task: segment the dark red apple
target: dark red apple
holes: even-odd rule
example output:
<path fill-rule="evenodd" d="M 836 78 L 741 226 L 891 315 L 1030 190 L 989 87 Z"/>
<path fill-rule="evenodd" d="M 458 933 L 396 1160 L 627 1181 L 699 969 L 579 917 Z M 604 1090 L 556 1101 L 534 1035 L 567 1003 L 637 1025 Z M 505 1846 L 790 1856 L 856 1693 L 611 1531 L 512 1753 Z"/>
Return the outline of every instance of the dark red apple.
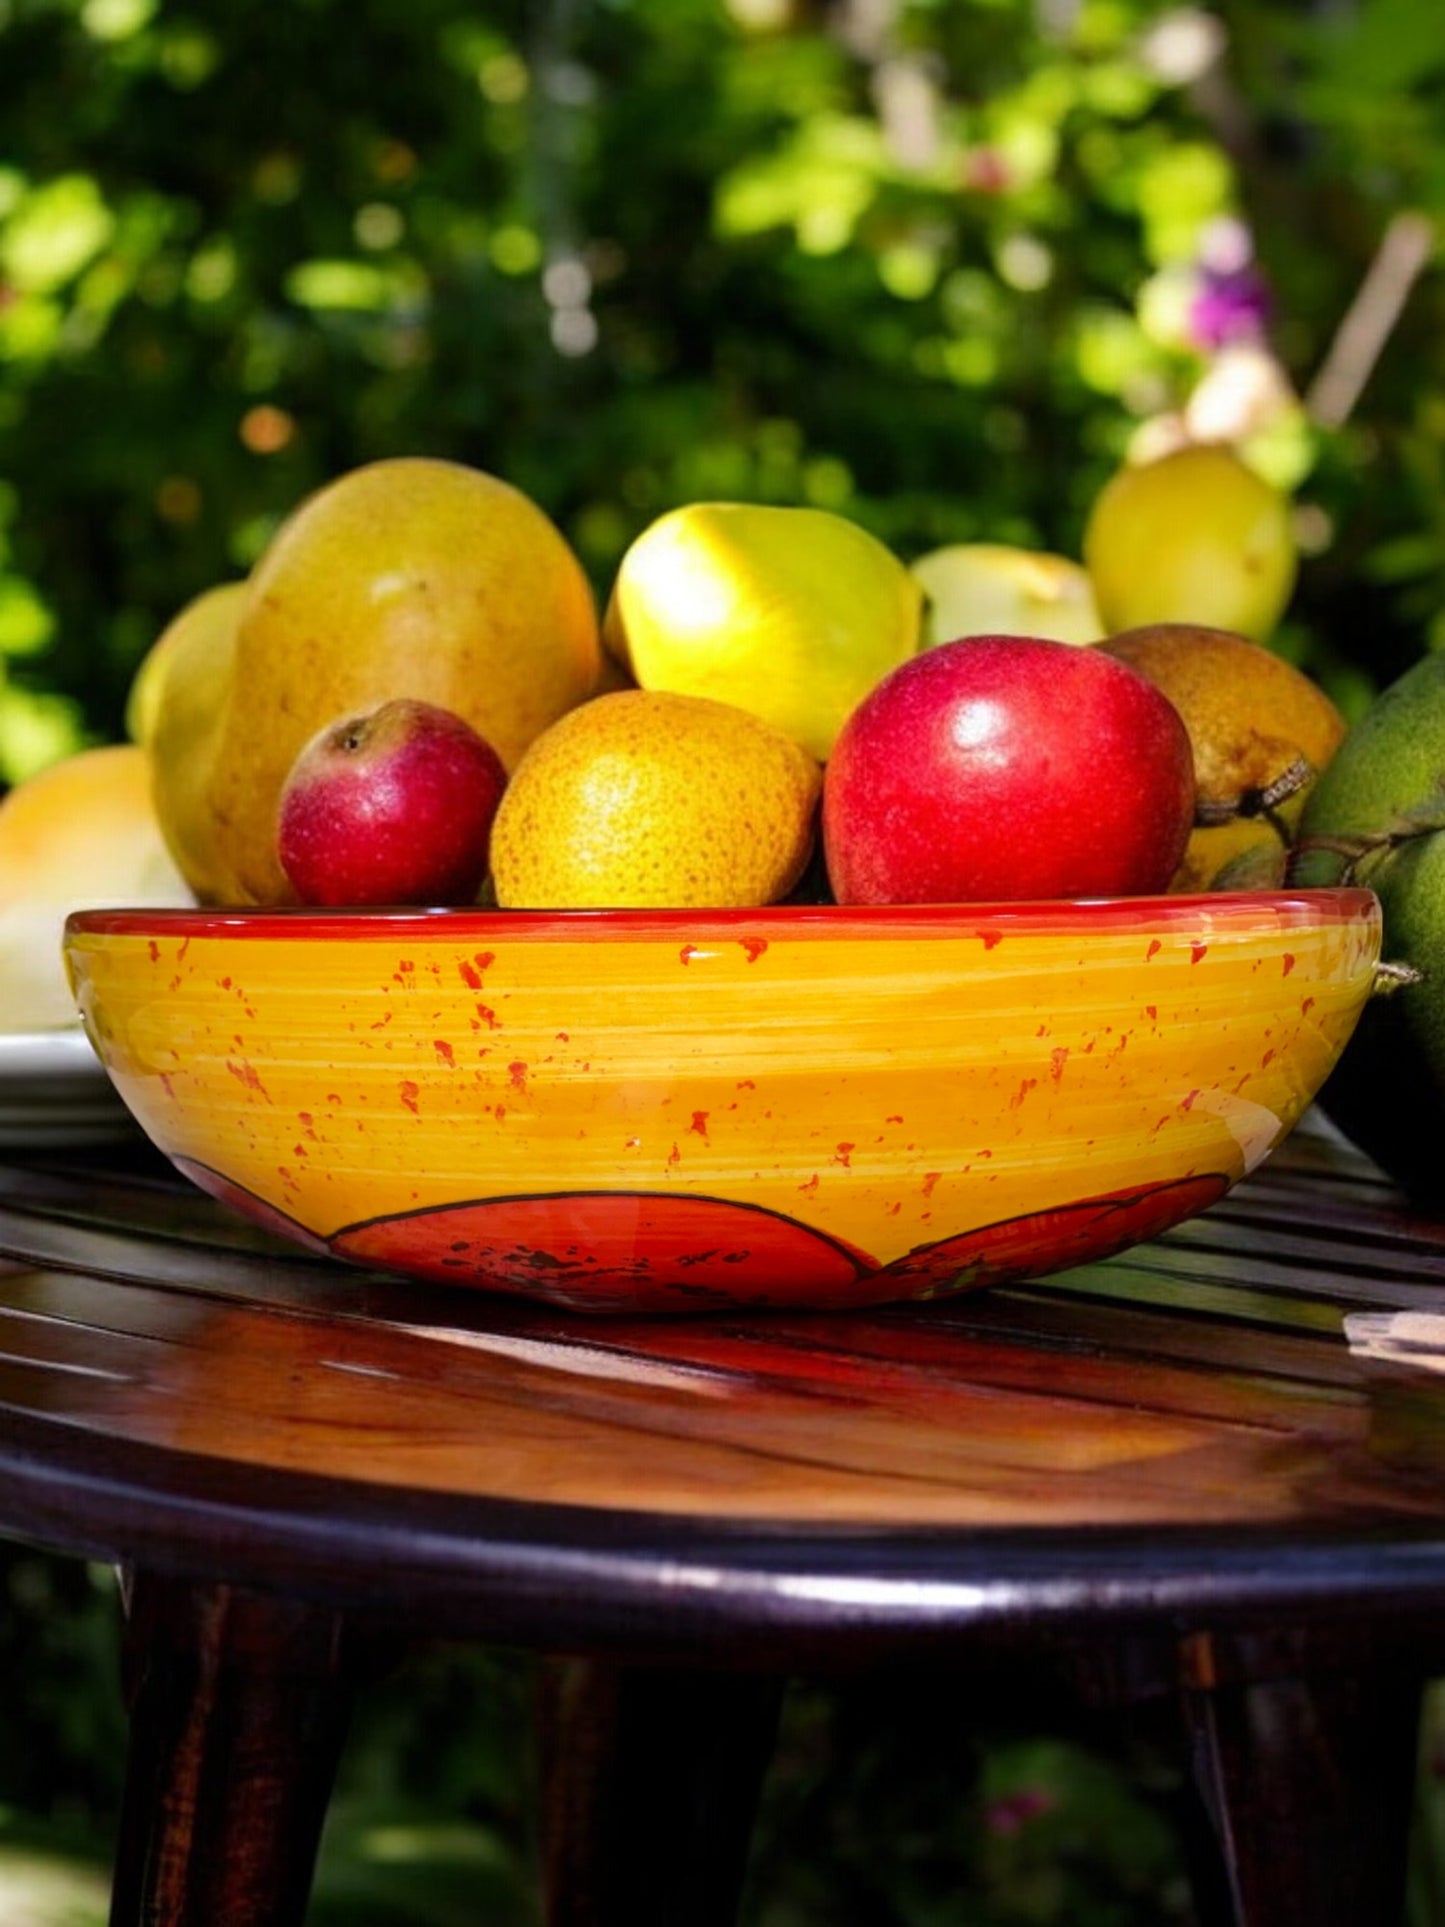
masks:
<path fill-rule="evenodd" d="M 826 770 L 823 805 L 824 854 L 834 895 L 845 904 L 991 901 L 1147 894 L 1166 889 L 1191 833 L 1195 793 L 1190 739 L 1179 713 L 1154 685 L 1118 659 L 1093 648 L 1034 638 L 988 635 L 948 642 L 911 658 L 885 677 L 845 722 Z"/>
<path fill-rule="evenodd" d="M 488 870 L 491 824 L 507 780 L 499 755 L 469 724 L 446 708 L 401 697 L 321 729 L 302 749 L 285 782 L 278 807 L 278 856 L 299 901 L 311 905 L 461 905 L 475 902 Z"/>

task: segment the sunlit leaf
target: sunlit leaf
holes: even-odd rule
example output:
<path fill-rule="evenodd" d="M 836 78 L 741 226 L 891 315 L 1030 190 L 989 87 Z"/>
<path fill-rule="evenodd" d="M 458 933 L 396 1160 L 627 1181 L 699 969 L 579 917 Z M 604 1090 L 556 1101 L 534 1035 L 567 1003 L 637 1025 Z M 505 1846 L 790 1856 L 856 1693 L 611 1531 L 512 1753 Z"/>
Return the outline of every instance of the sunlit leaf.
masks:
<path fill-rule="evenodd" d="M 1139 290 L 1137 309 L 1140 325 L 1149 339 L 1163 348 L 1175 351 L 1187 350 L 1192 344 L 1190 323 L 1192 310 L 1198 291 L 1198 277 L 1191 266 L 1175 263 L 1149 276 Z"/>
<path fill-rule="evenodd" d="M 31 190 L 11 213 L 0 241 L 0 272 L 17 288 L 28 293 L 47 293 L 60 288 L 82 270 L 110 241 L 116 222 L 95 181 L 88 175 L 70 173 Z"/>
<path fill-rule="evenodd" d="M 1092 109 L 1113 120 L 1132 120 L 1146 112 L 1158 95 L 1158 84 L 1135 59 L 1118 59 L 1096 63 L 1083 70 L 1081 82 L 1082 95 Z"/>
<path fill-rule="evenodd" d="M 1370 575 L 1381 582 L 1404 582 L 1424 576 L 1439 568 L 1443 560 L 1441 540 L 1433 533 L 1414 531 L 1377 544 L 1366 559 L 1364 566 Z"/>
<path fill-rule="evenodd" d="M 947 342 L 942 349 L 942 361 L 946 373 L 951 380 L 965 387 L 978 388 L 987 386 L 997 373 L 1000 361 L 999 349 L 995 341 L 984 335 L 971 335 Z"/>
<path fill-rule="evenodd" d="M 956 327 L 969 329 L 998 324 L 1002 318 L 1005 304 L 1001 287 L 995 277 L 976 268 L 962 268 L 950 273 L 942 287 L 942 308 L 947 319 Z"/>
<path fill-rule="evenodd" d="M 104 42 L 117 42 L 130 38 L 148 24 L 156 12 L 157 0 L 83 0 L 80 10 L 81 25 L 92 39 Z"/>
<path fill-rule="evenodd" d="M 1311 473 L 1319 457 L 1319 433 L 1303 408 L 1297 404 L 1282 409 L 1265 425 L 1247 436 L 1241 444 L 1241 453 L 1252 466 L 1283 493 L 1293 494 Z M 1445 550 L 1438 559 L 1445 564 Z"/>
<path fill-rule="evenodd" d="M 61 337 L 64 321 L 64 310 L 57 302 L 38 295 L 21 296 L 12 299 L 0 308 L 0 361 L 12 362 L 18 367 L 28 362 L 39 361 L 53 354 Z"/>
<path fill-rule="evenodd" d="M 1072 22 L 1072 42 L 1082 52 L 1092 54 L 1114 51 L 1136 34 L 1140 23 L 1140 9 L 1126 0 L 1080 0 Z"/>
<path fill-rule="evenodd" d="M 259 558 L 279 526 L 282 516 L 272 513 L 247 518 L 230 531 L 226 549 L 229 566 L 243 573 L 249 570 Z"/>
<path fill-rule="evenodd" d="M 881 250 L 877 259 L 879 278 L 890 293 L 903 300 L 919 300 L 931 293 L 938 279 L 940 264 L 937 250 L 920 241 L 904 241 Z"/>
<path fill-rule="evenodd" d="M 19 688 L 10 683 L 0 686 L 0 779 L 12 786 L 80 748 L 87 737 L 80 703 L 71 698 L 50 692 Z"/>
<path fill-rule="evenodd" d="M 854 478 L 847 464 L 835 457 L 818 456 L 804 464 L 802 493 L 807 501 L 814 506 L 838 512 L 844 510 L 855 494 Z"/>
<path fill-rule="evenodd" d="M 801 246 L 809 253 L 828 254 L 847 245 L 860 218 L 876 197 L 882 178 L 892 171 L 879 126 L 850 116 L 826 116 L 807 124 L 797 138 L 776 151 L 743 163 L 720 182 L 715 201 L 715 221 L 720 235 L 745 236 L 781 227 L 794 227 Z"/>
<path fill-rule="evenodd" d="M 488 250 L 490 260 L 502 273 L 515 277 L 530 274 L 540 267 L 543 256 L 542 242 L 535 230 L 520 223 L 512 222 L 501 226 L 491 235 Z"/>
<path fill-rule="evenodd" d="M 172 86 L 184 92 L 199 88 L 215 72 L 223 57 L 223 48 L 214 36 L 196 23 L 167 23 L 160 40 L 158 59 L 161 70 Z"/>
<path fill-rule="evenodd" d="M 991 143 L 1001 159 L 1009 185 L 1016 191 L 1047 179 L 1058 165 L 1060 142 L 1058 129 L 1052 120 L 1031 112 L 1026 102 L 998 116 L 991 130 Z"/>
<path fill-rule="evenodd" d="M 53 636 L 55 625 L 53 613 L 32 583 L 19 576 L 0 574 L 0 656 L 33 656 L 45 648 Z"/>
<path fill-rule="evenodd" d="M 231 293 L 236 283 L 239 265 L 235 246 L 229 236 L 220 236 L 208 242 L 192 255 L 186 273 L 186 291 L 196 302 L 207 303 L 222 301 Z"/>
<path fill-rule="evenodd" d="M 1106 394 L 1121 395 L 1142 372 L 1152 365 L 1153 353 L 1135 317 L 1125 311 L 1094 306 L 1081 311 L 1076 319 L 1075 358 L 1079 375 L 1089 387 Z"/>
<path fill-rule="evenodd" d="M 1138 199 L 1145 226 L 1145 245 L 1152 260 L 1163 263 L 1187 257 L 1195 250 L 1201 228 L 1210 220 L 1229 211 L 1233 205 L 1234 181 L 1232 165 L 1219 147 L 1196 140 L 1162 149 L 1146 164 L 1139 179 Z"/>
<path fill-rule="evenodd" d="M 416 300 L 425 294 L 424 284 L 401 264 L 382 265 L 352 260 L 339 259 L 302 262 L 285 278 L 287 296 L 306 309 L 382 313 L 402 301 Z"/>

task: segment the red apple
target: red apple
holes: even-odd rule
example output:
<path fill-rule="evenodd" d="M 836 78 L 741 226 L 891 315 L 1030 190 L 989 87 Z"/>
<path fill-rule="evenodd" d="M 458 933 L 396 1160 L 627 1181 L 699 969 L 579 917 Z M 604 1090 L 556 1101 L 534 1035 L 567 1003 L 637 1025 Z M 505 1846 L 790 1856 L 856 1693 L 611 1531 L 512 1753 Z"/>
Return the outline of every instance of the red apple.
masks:
<path fill-rule="evenodd" d="M 838 738 L 824 778 L 823 827 L 827 869 L 837 901 L 856 904 L 992 901 L 1153 893 L 1167 888 L 1191 833 L 1195 793 L 1190 739 L 1180 715 L 1156 687 L 1116 658 L 1094 649 L 1034 638 L 988 635 L 954 641 L 911 658 L 885 677 L 850 715 Z"/>
<path fill-rule="evenodd" d="M 278 809 L 278 856 L 299 902 L 314 905 L 458 905 L 474 902 L 488 871 L 491 823 L 508 779 L 498 754 L 468 723 L 447 709 L 401 697 L 321 729 L 301 750 L 283 786 Z"/>

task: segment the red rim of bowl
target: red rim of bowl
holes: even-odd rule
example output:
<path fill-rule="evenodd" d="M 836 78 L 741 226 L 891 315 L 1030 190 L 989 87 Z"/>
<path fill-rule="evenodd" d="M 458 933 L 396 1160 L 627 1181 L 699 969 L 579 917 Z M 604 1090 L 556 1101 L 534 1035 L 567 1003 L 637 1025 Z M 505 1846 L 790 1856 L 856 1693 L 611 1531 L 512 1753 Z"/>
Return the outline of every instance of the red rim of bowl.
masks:
<path fill-rule="evenodd" d="M 198 938 L 225 936 L 242 939 L 394 938 L 399 934 L 437 936 L 446 928 L 463 937 L 524 939 L 568 934 L 619 937 L 695 936 L 700 929 L 724 933 L 772 931 L 797 937 L 852 935 L 946 935 L 978 929 L 981 935 L 1044 928 L 1197 929 L 1202 918 L 1248 925 L 1270 917 L 1306 923 L 1354 921 L 1379 911 L 1373 891 L 1356 886 L 1324 888 L 959 904 L 870 906 L 776 905 L 759 908 L 510 910 L 480 907 L 370 907 L 323 909 L 292 905 L 250 909 L 125 907 L 71 911 L 66 920 L 66 935 Z"/>

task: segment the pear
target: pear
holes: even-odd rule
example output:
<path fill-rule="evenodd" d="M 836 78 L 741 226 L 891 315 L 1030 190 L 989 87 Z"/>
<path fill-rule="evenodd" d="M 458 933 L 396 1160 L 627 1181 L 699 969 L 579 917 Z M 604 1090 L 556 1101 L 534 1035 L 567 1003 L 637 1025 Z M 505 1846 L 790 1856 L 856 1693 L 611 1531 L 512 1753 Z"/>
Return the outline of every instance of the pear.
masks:
<path fill-rule="evenodd" d="M 199 684 L 202 692 L 212 682 L 211 661 L 229 649 L 246 587 L 242 581 L 213 586 L 184 605 L 144 656 L 131 682 L 124 718 L 129 739 L 148 748 L 163 707 L 169 707 L 182 687 Z M 171 692 L 162 694 L 173 676 L 177 679 Z M 183 706 L 188 694 L 179 695 Z"/>
<path fill-rule="evenodd" d="M 668 512 L 643 531 L 622 559 L 604 622 L 604 642 L 641 688 L 730 702 L 782 730 L 820 762 L 825 760 L 845 719 L 884 674 L 915 653 L 920 642 L 922 591 L 915 577 L 889 549 L 860 526 L 827 510 L 729 503 L 696 503 Z"/>
<path fill-rule="evenodd" d="M 327 723 L 401 697 L 451 710 L 493 745 L 508 770 L 548 724 L 595 692 L 602 667 L 595 602 L 581 564 L 556 526 L 526 495 L 503 480 L 454 462 L 399 457 L 352 470 L 311 497 L 282 525 L 248 579 L 229 643 L 215 644 L 208 687 L 186 699 L 186 715 L 165 713 L 190 680 L 173 672 L 164 678 L 152 739 L 158 803 L 168 839 L 197 894 L 212 903 L 283 903 L 295 898 L 277 854 L 277 808 L 287 774 L 304 745 Z"/>
<path fill-rule="evenodd" d="M 233 869 L 225 862 L 210 824 L 206 787 L 214 760 L 217 729 L 230 688 L 236 631 L 246 592 L 244 583 L 230 583 L 207 590 L 180 609 L 142 661 L 131 686 L 126 713 L 128 731 L 148 752 L 155 813 L 172 858 L 200 901 L 244 902 L 244 891 Z"/>
<path fill-rule="evenodd" d="M 1376 891 L 1381 903 L 1387 971 L 1318 1101 L 1328 1117 L 1427 1208 L 1445 1213 L 1445 866 L 1445 656 L 1432 653 L 1392 684 L 1351 729 L 1307 801 L 1289 871 L 1290 882 L 1300 886 L 1358 883 Z"/>
<path fill-rule="evenodd" d="M 1091 506 L 1082 548 L 1103 622 L 1110 634 L 1159 622 L 1184 622 L 1233 631 L 1262 644 L 1273 634 L 1292 594 L 1298 565 L 1289 501 L 1226 444 L 1199 443 L 1180 448 L 1149 462 L 1126 465 L 1107 482 Z"/>
<path fill-rule="evenodd" d="M 1287 854 L 1309 793 L 1346 733 L 1346 721 L 1328 695 L 1302 671 L 1269 650 L 1237 634 L 1190 624 L 1154 624 L 1113 637 L 1098 646 L 1144 674 L 1175 705 L 1191 739 L 1196 784 L 1195 823 L 1185 855 L 1170 887 L 1181 892 L 1277 885 L 1282 880 Z"/>
<path fill-rule="evenodd" d="M 916 559 L 910 567 L 926 596 L 922 643 L 927 648 L 971 635 L 1007 634 L 1085 644 L 1096 642 L 1104 635 L 1089 575 L 1081 564 L 1063 556 L 993 543 L 956 543 L 940 547 Z"/>

